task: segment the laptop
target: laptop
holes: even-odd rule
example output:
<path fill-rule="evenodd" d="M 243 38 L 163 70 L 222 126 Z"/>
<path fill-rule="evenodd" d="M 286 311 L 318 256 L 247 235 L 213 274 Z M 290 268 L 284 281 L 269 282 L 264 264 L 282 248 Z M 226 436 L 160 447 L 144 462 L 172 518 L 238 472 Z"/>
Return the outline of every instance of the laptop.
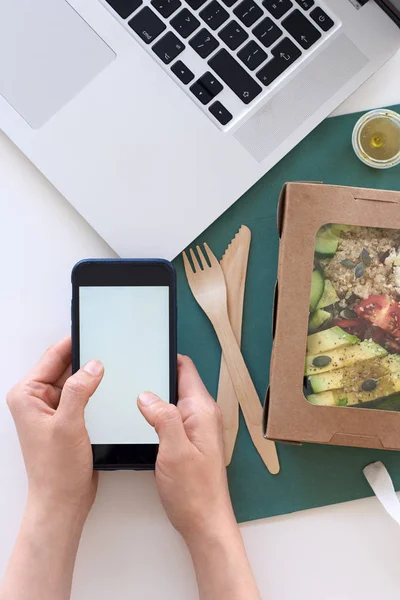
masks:
<path fill-rule="evenodd" d="M 0 0 L 0 127 L 120 256 L 175 256 L 246 191 L 339 104 L 400 48 L 400 0 L 357 2 L 353 0 L 67 0 Z"/>

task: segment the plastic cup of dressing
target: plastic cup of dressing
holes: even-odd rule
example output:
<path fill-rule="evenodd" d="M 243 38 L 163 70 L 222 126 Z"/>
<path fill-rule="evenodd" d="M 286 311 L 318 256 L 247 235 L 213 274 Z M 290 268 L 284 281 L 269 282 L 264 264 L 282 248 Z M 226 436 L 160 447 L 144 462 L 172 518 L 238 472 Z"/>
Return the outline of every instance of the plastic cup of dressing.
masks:
<path fill-rule="evenodd" d="M 379 169 L 385 169 L 400 164 L 400 115 L 393 111 L 386 109 L 378 109 L 369 112 L 362 116 L 357 122 L 354 128 L 352 138 L 352 142 L 355 153 L 360 160 L 371 167 Z"/>

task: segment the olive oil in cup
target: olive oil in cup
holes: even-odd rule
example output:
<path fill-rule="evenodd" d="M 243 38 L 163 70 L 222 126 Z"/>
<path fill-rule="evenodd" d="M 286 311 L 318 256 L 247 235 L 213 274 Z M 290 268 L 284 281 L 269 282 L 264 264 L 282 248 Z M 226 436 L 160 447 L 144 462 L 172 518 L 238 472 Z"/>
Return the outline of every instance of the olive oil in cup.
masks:
<path fill-rule="evenodd" d="M 400 115 L 394 111 L 383 109 L 378 109 L 367 113 L 360 118 L 354 127 L 352 139 L 353 147 L 356 154 L 359 159 L 370 167 L 381 169 L 389 168 L 394 166 L 400 164 Z"/>

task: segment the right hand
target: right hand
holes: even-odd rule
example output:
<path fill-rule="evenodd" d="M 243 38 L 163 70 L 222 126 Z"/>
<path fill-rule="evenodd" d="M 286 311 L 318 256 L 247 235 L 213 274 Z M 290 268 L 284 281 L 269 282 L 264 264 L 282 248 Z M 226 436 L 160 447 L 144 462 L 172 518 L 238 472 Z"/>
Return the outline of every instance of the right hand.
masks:
<path fill-rule="evenodd" d="M 150 392 L 140 394 L 137 405 L 146 419 L 155 429 L 159 437 L 159 449 L 156 466 L 156 480 L 161 499 L 168 516 L 173 525 L 187 541 L 201 534 L 217 531 L 223 525 L 236 523 L 228 490 L 226 470 L 224 462 L 222 427 L 222 416 L 219 408 L 206 389 L 193 363 L 188 357 L 178 355 L 178 402 L 177 406 L 165 402 Z"/>

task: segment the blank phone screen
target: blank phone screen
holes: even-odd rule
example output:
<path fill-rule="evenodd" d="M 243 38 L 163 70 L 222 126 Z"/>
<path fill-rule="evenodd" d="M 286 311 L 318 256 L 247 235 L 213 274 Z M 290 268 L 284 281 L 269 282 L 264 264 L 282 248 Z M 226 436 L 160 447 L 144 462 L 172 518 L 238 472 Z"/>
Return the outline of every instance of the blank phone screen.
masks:
<path fill-rule="evenodd" d="M 82 367 L 90 359 L 98 359 L 103 363 L 105 370 L 102 382 L 88 403 L 84 414 L 91 444 L 158 444 L 158 437 L 153 428 L 147 423 L 137 407 L 137 396 L 144 391 L 152 391 L 165 401 L 169 402 L 170 385 L 169 336 L 169 286 L 79 286 L 79 317 L 80 363 Z"/>

